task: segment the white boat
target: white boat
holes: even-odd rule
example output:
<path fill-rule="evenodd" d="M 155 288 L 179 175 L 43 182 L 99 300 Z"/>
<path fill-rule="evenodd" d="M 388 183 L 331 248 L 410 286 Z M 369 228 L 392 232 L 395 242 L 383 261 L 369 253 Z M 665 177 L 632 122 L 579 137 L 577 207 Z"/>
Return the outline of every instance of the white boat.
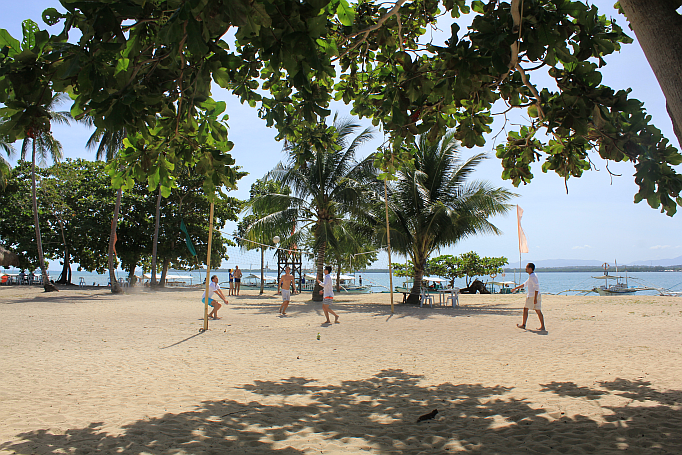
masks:
<path fill-rule="evenodd" d="M 627 281 L 623 282 L 626 278 L 622 276 L 605 274 L 605 275 L 593 277 L 594 279 L 603 280 L 604 284 L 593 288 L 592 291 L 597 293 L 602 296 L 607 295 L 620 295 L 633 294 L 639 290 L 648 290 L 643 288 L 637 288 L 629 287 Z M 609 284 L 609 280 L 612 280 L 612 284 Z"/>
<path fill-rule="evenodd" d="M 614 295 L 626 295 L 633 294 L 639 291 L 658 290 L 657 288 L 647 287 L 629 287 L 628 282 L 627 271 L 625 277 L 617 275 L 609 275 L 608 272 L 609 264 L 605 263 L 602 267 L 604 268 L 604 275 L 593 277 L 592 278 L 604 281 L 604 284 L 593 288 L 591 291 L 603 296 Z M 616 273 L 618 273 L 617 264 L 616 262 Z M 609 284 L 609 280 L 612 280 L 612 284 Z"/>

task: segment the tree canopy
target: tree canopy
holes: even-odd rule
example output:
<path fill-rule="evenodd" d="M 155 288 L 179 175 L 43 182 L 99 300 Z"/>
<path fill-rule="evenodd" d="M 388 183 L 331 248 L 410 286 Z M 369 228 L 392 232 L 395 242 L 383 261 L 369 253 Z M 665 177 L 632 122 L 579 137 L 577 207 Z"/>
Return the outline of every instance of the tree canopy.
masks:
<path fill-rule="evenodd" d="M 607 160 L 633 162 L 639 191 L 634 198 L 673 215 L 681 202 L 682 179 L 675 169 L 682 157 L 650 122 L 642 103 L 629 97 L 629 91 L 602 86 L 600 70 L 609 55 L 631 40 L 617 23 L 583 2 L 566 0 L 512 0 L 508 3 L 459 0 L 397 0 L 393 2 L 333 0 L 290 1 L 286 0 L 110 0 L 103 2 L 61 0 L 61 10 L 48 8 L 42 18 L 49 25 L 63 24 L 62 32 L 53 36 L 27 20 L 22 42 L 0 30 L 0 102 L 5 105 L 0 135 L 13 140 L 30 136 L 33 129 L 50 123 L 39 107 L 56 92 L 68 92 L 73 100 L 70 112 L 77 118 L 91 116 L 96 127 L 111 131 L 127 130 L 125 145 L 113 170 L 115 186 L 133 186 L 132 179 L 146 179 L 152 188 L 161 185 L 166 196 L 173 186 L 176 169 L 196 167 L 209 194 L 222 185 L 235 185 L 236 177 L 224 114 L 225 104 L 211 99 L 213 82 L 258 109 L 262 119 L 279 129 L 279 139 L 311 145 L 299 151 L 302 163 L 317 150 L 327 149 L 334 140 L 329 130 L 314 128 L 329 112 L 329 102 L 336 98 L 352 105 L 354 115 L 369 117 L 389 135 L 393 152 L 419 134 L 435 141 L 451 128 L 465 147 L 481 146 L 497 108 L 525 110 L 529 121 L 509 131 L 505 143 L 497 147 L 505 178 L 517 185 L 532 181 L 531 164 L 537 161 L 566 179 L 579 176 L 591 166 L 591 152 Z M 448 40 L 437 43 L 429 40 L 431 30 L 447 16 L 452 19 Z M 392 165 L 397 155 L 388 151 L 376 159 Z M 547 75 L 553 83 L 540 87 L 537 72 Z M 463 16 L 471 21 L 465 30 L 459 25 Z"/>

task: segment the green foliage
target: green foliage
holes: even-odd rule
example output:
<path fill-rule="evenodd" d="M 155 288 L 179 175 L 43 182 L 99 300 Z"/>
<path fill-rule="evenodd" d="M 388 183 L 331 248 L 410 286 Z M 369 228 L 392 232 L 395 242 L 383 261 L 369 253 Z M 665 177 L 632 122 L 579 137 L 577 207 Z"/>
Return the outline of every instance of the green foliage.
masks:
<path fill-rule="evenodd" d="M 116 196 L 104 163 L 69 159 L 39 172 L 40 181 L 38 193 L 39 210 L 44 249 L 48 258 L 64 258 L 64 238 L 68 247 L 71 262 L 79 262 L 79 269 L 103 273 L 107 267 L 109 235 Z M 200 191 L 205 180 L 200 175 L 185 173 L 176 177 L 177 186 L 163 202 L 161 213 L 162 219 L 159 246 L 159 256 L 174 268 L 189 268 L 203 265 L 207 253 L 209 198 Z M 12 171 L 6 190 L 0 193 L 0 243 L 22 255 L 23 267 L 34 269 L 38 266 L 30 194 L 30 163 L 20 162 Z M 149 192 L 147 185 L 137 183 L 123 193 L 117 229 L 116 253 L 123 269 L 130 272 L 140 265 L 146 263 L 151 256 L 154 221 L 152 215 L 155 209 L 156 194 Z M 227 259 L 225 246 L 233 244 L 219 234 L 227 221 L 234 221 L 242 207 L 240 200 L 220 194 L 215 198 L 212 266 L 219 267 L 222 259 Z M 184 235 L 178 227 L 183 218 L 199 255 L 195 259 L 186 248 Z"/>
<path fill-rule="evenodd" d="M 410 260 L 406 264 L 400 263 L 392 263 L 393 274 L 398 277 L 403 277 L 410 278 L 415 276 L 414 266 Z"/>
<path fill-rule="evenodd" d="M 255 222 L 270 214 L 266 212 L 256 212 L 250 209 L 251 206 L 255 199 L 269 194 L 278 195 L 290 195 L 291 189 L 282 185 L 275 181 L 264 179 L 258 179 L 251 185 L 250 192 L 250 198 L 245 205 L 252 212 L 244 216 L 238 224 L 235 235 L 239 237 L 263 244 L 270 245 L 275 234 L 284 240 L 290 234 L 290 230 L 271 232 L 265 229 L 262 224 L 254 226 Z M 238 239 L 237 242 L 239 246 L 248 250 L 259 248 L 259 245 L 250 242 L 246 242 Z"/>
<path fill-rule="evenodd" d="M 300 145 L 295 163 L 302 166 L 323 150 L 331 150 L 336 132 L 320 120 L 330 114 L 329 103 L 334 98 L 352 105 L 353 114 L 369 118 L 388 135 L 388 148 L 375 156 L 382 178 L 391 178 L 411 157 L 409 145 L 418 134 L 435 144 L 450 128 L 464 147 L 482 146 L 491 128 L 494 104 L 527 111 L 529 121 L 511 133 L 497 149 L 505 177 L 517 185 L 532 181 L 531 164 L 541 160 L 543 172 L 553 171 L 565 179 L 581 176 L 590 166 L 591 153 L 608 160 L 633 162 L 638 192 L 635 198 L 672 215 L 681 202 L 682 179 L 675 168 L 682 158 L 653 125 L 640 102 L 629 97 L 629 92 L 602 86 L 599 70 L 609 55 L 631 40 L 616 22 L 584 2 L 567 0 L 539 0 L 516 3 L 455 0 L 416 0 L 386 3 L 376 1 L 318 0 L 298 3 L 287 0 L 206 0 L 198 1 L 166 0 L 86 2 L 69 0 L 44 12 L 43 18 L 49 25 L 64 24 L 63 32 L 53 36 L 26 21 L 22 42 L 0 29 L 0 103 L 5 104 L 0 115 L 8 120 L 0 130 L 12 142 L 49 127 L 49 117 L 40 107 L 56 93 L 69 93 L 73 100 L 70 112 L 76 117 L 91 116 L 96 127 L 108 131 L 126 131 L 130 141 L 113 171 L 116 186 L 132 187 L 131 179 L 146 180 L 150 186 L 160 185 L 165 195 L 175 186 L 174 176 L 181 168 L 194 169 L 204 178 L 203 190 L 209 194 L 224 185 L 229 188 L 237 181 L 221 104 L 211 99 L 213 82 L 258 109 L 267 124 L 279 128 L 278 138 Z M 443 46 L 427 43 L 429 30 L 441 16 L 471 15 L 466 31 L 453 22 L 449 39 Z M 553 81 L 547 87 L 535 86 L 540 70 Z M 229 43 L 223 38 L 228 30 L 235 30 L 236 43 Z M 511 11 L 512 4 L 522 6 L 522 11 Z"/>
<path fill-rule="evenodd" d="M 280 232 L 294 232 L 284 238 L 284 245 L 303 244 L 307 236 L 312 236 L 312 248 L 317 255 L 318 275 L 321 275 L 325 253 L 328 247 L 341 252 L 344 247 L 340 246 L 341 224 L 349 221 L 350 216 L 361 219 L 363 211 L 370 199 L 370 185 L 376 181 L 376 175 L 371 156 L 359 163 L 354 160 L 355 153 L 361 145 L 372 137 L 372 133 L 368 128 L 356 134 L 360 126 L 351 120 L 339 119 L 335 115 L 333 127 L 320 127 L 326 130 L 333 130 L 333 142 L 328 150 L 309 150 L 309 143 L 289 143 L 287 149 L 290 153 L 289 164 L 281 163 L 264 177 L 266 181 L 272 180 L 283 188 L 291 188 L 292 194 L 262 194 L 251 200 L 250 209 L 254 214 L 261 214 L 261 218 L 252 224 L 251 228 L 270 236 Z M 301 150 L 307 150 L 303 156 L 312 156 L 310 160 L 300 163 Z M 353 229 L 370 229 L 358 222 Z"/>
<path fill-rule="evenodd" d="M 227 246 L 234 246 L 233 242 L 219 233 L 228 221 L 236 221 L 244 202 L 220 192 L 213 198 L 201 191 L 205 183 L 200 173 L 194 172 L 190 169 L 179 175 L 176 180 L 177 187 L 171 191 L 170 197 L 162 200 L 161 214 L 162 224 L 160 228 L 158 253 L 165 263 L 176 269 L 190 269 L 205 265 L 207 254 L 210 204 L 212 198 L 214 203 L 214 230 L 212 238 L 211 267 L 218 268 L 223 260 L 228 260 Z M 192 256 L 185 243 L 185 235 L 179 228 L 183 219 L 198 256 Z M 246 173 L 236 170 L 238 179 Z"/>
<path fill-rule="evenodd" d="M 502 267 L 508 263 L 507 257 L 480 257 L 472 251 L 458 256 L 446 255 L 440 256 L 429 260 L 429 266 L 431 273 L 450 280 L 450 286 L 454 286 L 454 279 L 464 277 L 468 288 L 473 278 L 480 276 L 502 273 Z"/>
<path fill-rule="evenodd" d="M 414 279 L 413 294 L 418 294 L 422 278 L 427 271 L 427 260 L 432 253 L 440 248 L 453 246 L 470 236 L 482 234 L 500 234 L 499 230 L 488 220 L 493 216 L 506 213 L 512 207 L 507 203 L 515 195 L 501 188 L 493 188 L 488 183 L 469 179 L 478 164 L 484 159 L 484 155 L 476 155 L 463 162 L 459 159 L 458 142 L 455 138 L 455 132 L 451 132 L 434 145 L 430 144 L 425 136 L 417 138 L 410 146 L 414 159 L 411 165 L 404 165 L 397 175 L 397 180 L 391 182 L 388 205 L 391 231 L 390 235 L 392 249 L 406 256 L 411 261 L 404 273 L 412 270 Z M 383 205 L 378 205 L 372 215 L 379 239 L 382 244 L 386 236 Z"/>
<path fill-rule="evenodd" d="M 207 254 L 210 198 L 201 191 L 204 181 L 202 175 L 185 170 L 174 179 L 176 187 L 172 189 L 167 198 L 162 198 L 160 212 L 161 219 L 158 244 L 158 267 L 164 266 L 179 269 L 191 269 L 205 265 Z M 130 272 L 142 264 L 144 270 L 150 270 L 154 229 L 154 220 L 152 215 L 155 211 L 157 194 L 148 190 L 147 184 L 135 183 L 130 189 L 123 192 L 117 233 L 118 239 L 116 247 L 123 269 Z M 220 234 L 227 221 L 236 221 L 238 214 L 242 207 L 242 201 L 218 192 L 214 200 L 214 228 L 211 255 L 211 267 L 219 267 L 223 259 L 227 259 L 227 246 L 234 244 Z M 198 256 L 192 255 L 185 243 L 185 235 L 179 227 L 183 219 Z M 239 171 L 239 178 L 244 174 Z"/>
<path fill-rule="evenodd" d="M 375 246 L 371 238 L 371 230 L 361 226 L 349 219 L 339 221 L 334 228 L 335 237 L 340 240 L 336 245 L 328 248 L 326 255 L 328 262 L 334 264 L 334 268 L 337 273 L 352 273 L 357 270 L 362 270 L 377 260 L 378 254 L 375 250 Z"/>
<path fill-rule="evenodd" d="M 80 270 L 95 271 L 102 274 L 107 266 L 107 258 L 110 224 L 116 197 L 115 191 L 110 188 L 108 177 L 101 162 L 92 162 L 80 159 L 76 160 L 68 159 L 64 162 L 56 164 L 45 170 L 45 177 L 41 180 L 38 197 L 49 223 L 51 243 L 43 242 L 49 248 L 53 256 L 58 256 L 69 262 L 77 262 Z M 68 247 L 68 257 L 64 257 Z M 41 231 L 45 236 L 47 231 Z"/>
<path fill-rule="evenodd" d="M 37 245 L 35 237 L 31 190 L 31 164 L 20 160 L 14 168 L 10 169 L 4 191 L 0 191 L 0 243 L 6 248 L 18 254 L 21 262 L 20 267 L 32 270 L 39 268 Z M 46 246 L 45 255 L 50 259 L 55 249 L 51 246 L 56 246 L 58 251 L 60 243 L 57 232 L 50 229 L 49 221 L 46 217 L 46 209 L 39 205 L 40 225 Z M 40 176 L 45 176 L 45 171 L 38 171 Z"/>

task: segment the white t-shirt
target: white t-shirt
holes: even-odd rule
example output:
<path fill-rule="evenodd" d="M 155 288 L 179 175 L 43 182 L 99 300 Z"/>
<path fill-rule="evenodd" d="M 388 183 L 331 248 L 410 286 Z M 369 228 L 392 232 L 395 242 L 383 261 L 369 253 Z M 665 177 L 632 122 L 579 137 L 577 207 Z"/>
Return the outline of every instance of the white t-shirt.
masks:
<path fill-rule="evenodd" d="M 215 291 L 220 290 L 220 288 L 219 284 L 212 281 L 209 284 L 209 299 L 212 299 L 215 292 Z M 202 298 L 203 300 L 206 294 L 205 292 L 204 292 L 203 296 L 202 294 Z"/>
<path fill-rule="evenodd" d="M 325 274 L 323 284 L 324 291 L 323 293 L 323 297 L 333 297 L 333 291 L 332 280 L 330 274 Z"/>
<path fill-rule="evenodd" d="M 540 295 L 539 281 L 535 273 L 536 272 L 532 272 L 527 280 L 524 284 L 527 292 L 527 297 L 534 297 L 536 291 L 538 291 L 538 295 Z"/>

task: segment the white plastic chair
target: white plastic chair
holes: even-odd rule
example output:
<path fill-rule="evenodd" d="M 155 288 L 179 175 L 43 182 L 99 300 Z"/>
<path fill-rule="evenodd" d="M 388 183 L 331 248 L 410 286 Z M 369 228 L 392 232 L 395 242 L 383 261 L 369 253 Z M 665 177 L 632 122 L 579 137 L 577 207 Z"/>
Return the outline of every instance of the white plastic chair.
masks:
<path fill-rule="evenodd" d="M 80 278 L 79 281 L 79 287 L 81 287 L 81 288 L 85 286 L 85 282 L 84 277 L 78 277 Z"/>
<path fill-rule="evenodd" d="M 424 288 L 421 289 L 420 300 L 420 307 L 422 307 L 426 300 L 427 301 L 429 302 L 431 308 L 433 308 L 433 297 L 427 293 L 429 292 Z"/>
<path fill-rule="evenodd" d="M 449 301 L 453 302 L 451 303 L 453 307 L 459 306 L 459 304 L 458 297 L 460 289 L 458 288 L 452 288 L 450 294 L 447 298 L 445 302 L 446 307 L 447 306 Z"/>

